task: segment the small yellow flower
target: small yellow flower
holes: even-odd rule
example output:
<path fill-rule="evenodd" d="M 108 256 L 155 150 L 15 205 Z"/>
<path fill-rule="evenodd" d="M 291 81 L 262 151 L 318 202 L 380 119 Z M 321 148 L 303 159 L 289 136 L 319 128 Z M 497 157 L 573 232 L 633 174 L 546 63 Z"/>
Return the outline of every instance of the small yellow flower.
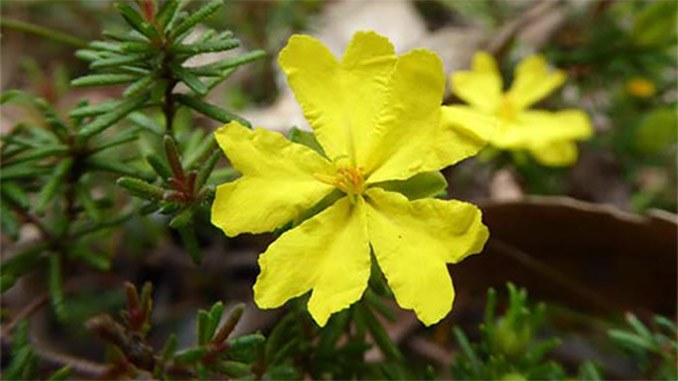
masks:
<path fill-rule="evenodd" d="M 234 121 L 216 131 L 216 139 L 234 167 L 243 174 L 240 179 L 218 186 L 212 209 L 212 222 L 230 236 L 271 231 L 297 218 L 331 193 L 341 193 L 342 197 L 321 212 L 281 235 L 259 258 L 260 273 L 254 287 L 254 300 L 260 308 L 277 308 L 290 299 L 312 291 L 307 307 L 317 323 L 323 327 L 331 314 L 346 308 L 360 299 L 367 286 L 371 264 L 371 250 L 395 295 L 397 303 L 405 309 L 413 309 L 421 321 L 428 325 L 440 321 L 451 309 L 455 292 L 446 266 L 481 250 L 488 236 L 487 228 L 482 224 L 480 210 L 472 204 L 428 198 L 410 200 L 400 194 L 379 187 L 386 180 L 405 180 L 421 172 L 436 171 L 474 154 L 483 146 L 490 131 L 488 119 L 477 119 L 478 128 L 468 128 L 465 120 L 457 120 L 457 108 L 441 106 L 445 83 L 441 60 L 428 50 L 415 50 L 398 57 L 388 39 L 372 32 L 360 32 L 355 34 L 340 62 L 318 39 L 302 35 L 293 36 L 279 56 L 279 62 L 325 154 L 285 139 L 281 134 L 260 128 L 251 131 Z"/>
<path fill-rule="evenodd" d="M 633 96 L 640 98 L 648 98 L 653 96 L 656 92 L 656 88 L 654 84 L 648 80 L 644 78 L 635 78 L 630 80 L 626 84 L 626 88 L 627 92 Z"/>
<path fill-rule="evenodd" d="M 593 132 L 588 116 L 581 110 L 573 109 L 555 112 L 528 109 L 531 105 L 544 98 L 564 83 L 566 76 L 562 70 L 549 71 L 546 61 L 542 55 L 535 55 L 528 57 L 519 63 L 515 71 L 514 80 L 509 90 L 503 93 L 503 82 L 493 57 L 486 52 L 478 52 L 474 57 L 471 71 L 464 71 L 451 74 L 452 92 L 471 106 L 460 106 L 469 117 L 476 114 L 494 116 L 498 122 L 497 129 L 490 139 L 490 144 L 500 149 L 517 150 L 527 150 L 542 164 L 552 166 L 567 166 L 576 162 L 578 153 L 575 141 L 589 138 Z"/>

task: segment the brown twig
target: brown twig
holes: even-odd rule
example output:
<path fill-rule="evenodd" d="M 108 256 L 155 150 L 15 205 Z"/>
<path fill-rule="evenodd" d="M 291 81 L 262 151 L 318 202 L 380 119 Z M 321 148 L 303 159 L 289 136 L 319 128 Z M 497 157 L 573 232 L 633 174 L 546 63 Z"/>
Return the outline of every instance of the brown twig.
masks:
<path fill-rule="evenodd" d="M 611 311 L 617 311 L 622 309 L 621 307 L 600 295 L 588 287 L 576 281 L 565 276 L 555 268 L 539 260 L 522 250 L 495 237 L 490 237 L 488 243 L 488 247 L 518 262 L 524 266 L 554 283 L 556 283 L 573 294 L 597 306 L 601 306 Z"/>

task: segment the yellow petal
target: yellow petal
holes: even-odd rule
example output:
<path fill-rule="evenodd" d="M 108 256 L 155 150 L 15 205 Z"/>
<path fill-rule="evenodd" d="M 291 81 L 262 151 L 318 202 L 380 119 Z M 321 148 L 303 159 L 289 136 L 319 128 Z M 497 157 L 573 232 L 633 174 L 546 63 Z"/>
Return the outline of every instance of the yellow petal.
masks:
<path fill-rule="evenodd" d="M 512 103 L 519 109 L 528 107 L 534 103 L 544 98 L 556 89 L 563 85 L 566 79 L 565 71 L 559 70 L 550 71 L 546 59 L 541 55 L 532 55 L 521 61 L 517 66 L 514 74 L 515 78 L 510 89 L 507 94 Z"/>
<path fill-rule="evenodd" d="M 498 121 L 496 117 L 478 111 L 472 107 L 460 105 L 443 106 L 442 110 L 440 123 L 443 127 L 439 136 L 439 143 L 435 146 L 440 148 L 439 156 L 450 165 L 464 159 L 475 155 L 491 138 L 497 129 Z"/>
<path fill-rule="evenodd" d="M 244 232 L 259 233 L 273 230 L 298 216 L 302 212 L 311 207 L 332 191 L 333 187 L 317 180 L 314 174 L 334 174 L 334 166 L 313 150 L 302 145 L 293 143 L 284 138 L 281 134 L 263 129 L 250 130 L 237 122 L 232 122 L 215 131 L 216 140 L 234 167 L 244 175 L 238 180 L 218 186 L 215 199 L 212 205 L 211 222 L 231 237 Z"/>
<path fill-rule="evenodd" d="M 479 52 L 474 55 L 471 71 L 463 71 L 457 72 L 451 75 L 451 88 L 453 93 L 458 97 L 473 106 L 486 112 L 494 112 L 498 106 L 502 95 L 502 79 L 497 67 L 495 59 L 489 54 L 485 52 Z"/>
<path fill-rule="evenodd" d="M 417 173 L 426 171 L 437 170 L 448 165 L 446 151 L 450 150 L 440 143 L 440 137 L 445 129 L 440 123 L 441 104 L 445 80 L 441 62 L 437 55 L 427 50 L 414 50 L 398 58 L 391 80 L 390 96 L 377 125 L 369 152 L 369 159 L 362 163 L 368 178 L 368 184 L 382 181 L 407 179 Z"/>
<path fill-rule="evenodd" d="M 309 36 L 301 35 L 292 36 L 287 45 L 280 54 L 279 63 L 287 75 L 288 82 L 304 111 L 305 116 L 315 131 L 316 137 L 331 160 L 343 157 L 358 158 L 363 157 L 371 130 L 376 123 L 379 112 L 384 106 L 386 94 L 386 85 L 396 59 L 393 47 L 387 39 L 373 32 L 358 32 L 354 36 L 340 63 L 319 40 Z"/>
<path fill-rule="evenodd" d="M 480 210 L 472 204 L 452 200 L 422 199 L 411 201 L 397 193 L 384 191 L 378 188 L 371 188 L 366 193 L 368 198 L 367 218 L 368 232 L 374 253 L 379 265 L 395 295 L 397 303 L 403 308 L 414 310 L 420 320 L 427 325 L 434 324 L 447 315 L 451 309 L 454 297 L 454 291 L 446 264 L 458 262 L 467 256 L 481 251 L 488 236 L 488 230 L 482 223 Z"/>
<path fill-rule="evenodd" d="M 537 161 L 544 165 L 551 166 L 569 166 L 574 164 L 577 160 L 578 156 L 578 152 L 576 144 L 571 141 L 558 141 L 551 143 L 533 147 L 530 151 Z"/>
<path fill-rule="evenodd" d="M 500 122 L 497 132 L 492 136 L 491 143 L 500 148 L 530 149 L 536 146 L 541 146 L 559 141 L 576 140 L 583 140 L 588 138 L 593 134 L 593 129 L 586 113 L 576 109 L 570 109 L 556 112 L 540 111 L 526 111 L 519 114 L 514 122 Z"/>
<path fill-rule="evenodd" d="M 331 314 L 346 308 L 359 299 L 366 288 L 370 272 L 370 250 L 367 234 L 364 200 L 359 196 L 354 205 L 345 197 L 315 216 L 283 234 L 259 257 L 261 272 L 254 287 L 255 301 L 260 308 L 276 308 L 292 298 L 313 290 L 308 306 L 309 311 L 314 319 L 320 326 L 324 326 Z"/>

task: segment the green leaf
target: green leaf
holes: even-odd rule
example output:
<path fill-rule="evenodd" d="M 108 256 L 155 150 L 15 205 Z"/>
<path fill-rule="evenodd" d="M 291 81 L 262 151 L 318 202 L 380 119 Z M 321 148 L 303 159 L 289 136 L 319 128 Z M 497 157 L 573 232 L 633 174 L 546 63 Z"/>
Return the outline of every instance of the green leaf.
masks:
<path fill-rule="evenodd" d="M 208 340 L 212 339 L 219 325 L 224 310 L 224 306 L 222 302 L 216 302 L 212 307 L 209 312 L 209 324 L 206 331 L 207 339 Z"/>
<path fill-rule="evenodd" d="M 127 118 L 128 119 L 139 126 L 156 135 L 163 135 L 166 129 L 159 123 L 140 112 L 134 112 L 129 114 Z"/>
<path fill-rule="evenodd" d="M 64 366 L 58 370 L 53 373 L 48 380 L 49 381 L 63 381 L 68 380 L 71 374 L 71 370 L 70 366 Z"/>
<path fill-rule="evenodd" d="M 214 138 L 212 134 L 211 134 L 206 137 L 204 136 L 200 136 L 199 144 L 195 147 L 190 148 L 186 148 L 187 153 L 185 158 L 183 161 L 185 168 L 191 169 L 195 169 L 200 161 L 204 161 L 206 157 L 212 153 L 217 146 L 216 140 Z"/>
<path fill-rule="evenodd" d="M 197 321 L 198 345 L 204 345 L 209 339 L 207 334 L 207 330 L 209 325 L 209 314 L 203 310 L 198 310 L 198 316 Z"/>
<path fill-rule="evenodd" d="M 234 329 L 242 317 L 244 312 L 245 306 L 243 303 L 238 304 L 232 309 L 223 325 L 214 333 L 212 335 L 211 340 L 215 343 L 220 343 L 224 342 Z M 218 326 L 220 318 L 223 312 L 223 305 L 219 308 L 215 303 L 216 311 L 213 307 L 211 314 L 215 328 Z"/>
<path fill-rule="evenodd" d="M 68 319 L 68 314 L 64 304 L 64 289 L 60 256 L 56 253 L 51 253 L 49 256 L 49 288 L 50 298 L 53 309 L 60 321 L 64 321 Z"/>
<path fill-rule="evenodd" d="M 92 49 L 105 51 L 106 52 L 118 53 L 119 54 L 123 53 L 122 45 L 119 43 L 115 43 L 103 41 L 92 41 L 89 45 Z M 101 53 L 99 52 L 99 57 L 101 57 Z"/>
<path fill-rule="evenodd" d="M 444 176 L 438 171 L 420 173 L 406 180 L 395 180 L 382 182 L 374 185 L 389 191 L 398 192 L 404 195 L 410 200 L 443 195 L 447 188 L 447 182 Z"/>
<path fill-rule="evenodd" d="M 401 361 L 404 359 L 400 351 L 391 339 L 383 326 L 374 315 L 370 309 L 360 302 L 357 307 L 364 320 L 367 328 L 375 343 L 386 357 L 397 361 Z"/>
<path fill-rule="evenodd" d="M 131 194 L 137 197 L 150 200 L 162 200 L 164 193 L 164 189 L 148 183 L 142 180 L 135 178 L 125 177 L 121 177 L 115 182 L 120 186 L 124 188 Z"/>
<path fill-rule="evenodd" d="M 201 189 L 206 182 L 220 158 L 222 157 L 222 153 L 219 149 L 215 149 L 212 154 L 199 169 L 198 173 L 196 177 L 195 185 L 195 189 Z"/>
<path fill-rule="evenodd" d="M 76 79 L 71 81 L 71 85 L 78 87 L 101 86 L 128 83 L 133 82 L 137 80 L 138 76 L 129 74 L 91 74 Z"/>
<path fill-rule="evenodd" d="M 232 378 L 239 379 L 243 378 L 251 373 L 251 369 L 250 365 L 245 363 L 234 361 L 225 361 L 217 363 L 217 369 L 219 373 L 222 373 Z"/>
<path fill-rule="evenodd" d="M 155 75 L 150 74 L 140 78 L 125 89 L 123 93 L 123 97 L 132 97 L 137 95 L 141 93 L 146 90 L 149 90 L 150 86 L 156 80 Z"/>
<path fill-rule="evenodd" d="M 14 204 L 24 209 L 28 209 L 30 205 L 30 202 L 26 194 L 23 189 L 13 182 L 2 182 L 0 185 L 0 193 Z"/>
<path fill-rule="evenodd" d="M 115 100 L 110 101 L 106 101 L 95 105 L 88 105 L 83 107 L 79 107 L 70 112 L 69 111 L 69 116 L 73 118 L 87 117 L 94 116 L 109 112 L 118 108 L 123 101 Z"/>
<path fill-rule="evenodd" d="M 179 65 L 170 65 L 171 69 L 178 79 L 185 83 L 188 87 L 199 95 L 203 95 L 207 94 L 208 90 L 207 86 L 198 79 L 198 77 L 193 74 L 189 71 L 183 68 Z"/>
<path fill-rule="evenodd" d="M 122 15 L 129 25 L 150 39 L 158 37 L 157 33 L 153 26 L 148 22 L 133 8 L 128 4 L 124 2 L 121 2 L 114 5 Z"/>
<path fill-rule="evenodd" d="M 462 330 L 457 326 L 453 327 L 453 332 L 462 351 L 466 356 L 469 362 L 476 372 L 480 368 L 482 364 L 476 353 L 471 346 L 466 336 Z"/>
<path fill-rule="evenodd" d="M 74 161 L 73 158 L 67 158 L 60 162 L 55 168 L 48 181 L 41 190 L 38 196 L 38 199 L 35 205 L 35 211 L 40 214 L 43 213 L 48 204 L 54 197 L 59 186 L 62 184 L 65 177 L 68 173 L 73 165 Z"/>
<path fill-rule="evenodd" d="M 151 53 L 158 50 L 155 46 L 144 43 L 138 42 L 125 42 L 120 44 L 119 51 L 115 52 L 124 54 L 129 53 Z"/>
<path fill-rule="evenodd" d="M 234 68 L 245 64 L 265 58 L 268 54 L 262 50 L 255 50 L 232 58 L 228 58 L 206 65 L 195 67 L 185 68 L 196 75 L 205 76 L 210 76 L 221 75 L 224 69 Z"/>
<path fill-rule="evenodd" d="M 159 176 L 165 181 L 173 176 L 170 169 L 160 156 L 154 153 L 150 153 L 146 158 L 147 161 Z"/>
<path fill-rule="evenodd" d="M 98 59 L 94 61 L 90 64 L 90 69 L 99 69 L 119 66 L 133 64 L 139 62 L 145 62 L 151 57 L 147 54 L 127 54 L 123 55 L 116 55 L 109 57 Z"/>
<path fill-rule="evenodd" d="M 172 228 L 177 229 L 189 225 L 192 221 L 194 213 L 194 208 L 188 207 L 183 210 L 170 220 L 169 225 Z"/>
<path fill-rule="evenodd" d="M 153 175 L 142 171 L 129 165 L 124 164 L 113 160 L 109 158 L 90 157 L 85 162 L 86 166 L 94 170 L 98 170 L 137 178 L 145 180 L 151 181 L 156 177 Z"/>
<path fill-rule="evenodd" d="M 180 153 L 173 138 L 169 135 L 165 135 L 163 138 L 164 147 L 167 160 L 169 164 L 171 170 L 174 177 L 179 180 L 183 180 L 185 176 L 183 168 L 181 161 Z"/>
<path fill-rule="evenodd" d="M 234 360 L 238 361 L 253 362 L 257 352 L 265 341 L 265 337 L 260 334 L 250 334 L 233 339 L 228 341 L 230 349 L 229 353 L 229 357 Z"/>
<path fill-rule="evenodd" d="M 133 31 L 125 33 L 122 33 L 114 31 L 107 30 L 103 30 L 102 33 L 103 36 L 116 41 L 121 42 L 126 42 L 130 41 L 137 42 L 147 42 L 148 40 L 144 35 L 137 32 L 138 31 Z"/>
<path fill-rule="evenodd" d="M 110 139 L 106 138 L 98 141 L 91 147 L 90 152 L 93 153 L 99 152 L 103 150 L 108 149 L 130 142 L 138 139 L 139 133 L 142 127 L 134 127 L 136 128 L 131 128 L 122 133 L 121 133 Z"/>
<path fill-rule="evenodd" d="M 232 114 L 216 106 L 207 103 L 194 97 L 178 94 L 175 99 L 180 103 L 196 111 L 220 122 L 225 123 L 235 120 L 248 127 L 251 127 L 250 123 L 244 119 L 234 114 Z"/>
<path fill-rule="evenodd" d="M 194 348 L 183 351 L 177 354 L 174 358 L 174 362 L 178 365 L 187 365 L 194 364 L 204 357 L 208 353 L 208 349 L 203 347 L 197 347 L 199 348 Z"/>
<path fill-rule="evenodd" d="M 16 165 L 8 166 L 9 164 L 5 163 L 4 165 L 9 167 L 3 167 L 0 173 L 0 181 L 5 181 L 21 179 L 30 178 L 34 178 L 49 172 L 49 169 L 44 167 L 39 167 L 31 165 Z"/>
<path fill-rule="evenodd" d="M 76 188 L 76 196 L 78 200 L 83 207 L 86 213 L 90 218 L 96 222 L 101 222 L 101 214 L 99 209 L 97 205 L 90 192 L 90 186 L 82 184 L 78 184 Z"/>
<path fill-rule="evenodd" d="M 292 127 L 288 134 L 288 138 L 293 142 L 301 144 L 306 146 L 312 149 L 321 155 L 327 157 L 322 147 L 317 140 L 315 136 L 312 132 L 304 131 L 296 127 Z"/>
<path fill-rule="evenodd" d="M 221 41 L 212 41 L 196 44 L 179 44 L 172 47 L 172 52 L 176 54 L 181 54 L 194 55 L 206 53 L 218 52 L 233 49 L 241 45 L 237 39 L 228 39 Z"/>
<path fill-rule="evenodd" d="M 75 56 L 81 60 L 90 62 L 98 60 L 102 58 L 101 52 L 93 50 L 87 49 L 80 49 L 75 52 Z"/>
<path fill-rule="evenodd" d="M 159 24 L 162 28 L 162 30 L 166 30 L 166 28 L 170 23 L 176 16 L 179 10 L 180 2 L 176 0 L 168 0 L 164 2 L 155 18 L 155 19 Z"/>
<path fill-rule="evenodd" d="M 5 234 L 15 240 L 17 240 L 19 236 L 19 223 L 10 209 L 0 199 L 0 225 L 2 228 L 2 233 Z"/>
<path fill-rule="evenodd" d="M 101 115 L 96 119 L 90 123 L 82 127 L 78 134 L 77 134 L 80 139 L 86 139 L 101 132 L 114 124 L 135 110 L 143 106 L 148 99 L 148 95 L 142 95 L 122 102 L 116 109 Z"/>
<path fill-rule="evenodd" d="M 222 0 L 215 0 L 208 3 L 190 16 L 177 25 L 171 32 L 170 35 L 171 38 L 176 38 L 183 35 L 194 27 L 201 22 L 213 14 L 216 10 L 222 6 L 223 2 Z"/>
<path fill-rule="evenodd" d="M 182 240 L 184 248 L 187 250 L 193 262 L 198 266 L 202 261 L 202 253 L 199 246 L 195 232 L 192 226 L 183 226 L 178 228 L 178 231 Z"/>

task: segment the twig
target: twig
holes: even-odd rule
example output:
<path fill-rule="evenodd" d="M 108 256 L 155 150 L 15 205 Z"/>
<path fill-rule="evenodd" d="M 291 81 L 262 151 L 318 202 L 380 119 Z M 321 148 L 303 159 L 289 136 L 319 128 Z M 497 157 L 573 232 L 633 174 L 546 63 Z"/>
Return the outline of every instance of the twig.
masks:
<path fill-rule="evenodd" d="M 24 32 L 40 36 L 54 41 L 63 43 L 78 48 L 83 48 L 87 47 L 87 42 L 77 37 L 67 34 L 63 32 L 19 20 L 3 19 L 0 22 L 0 27 L 5 27 Z"/>
<path fill-rule="evenodd" d="M 553 282 L 558 284 L 572 293 L 596 306 L 601 306 L 608 310 L 615 311 L 622 309 L 621 307 L 603 297 L 589 288 L 582 284 L 565 276 L 555 268 L 539 260 L 520 249 L 501 240 L 491 236 L 488 242 L 488 247 L 518 262 L 536 273 Z"/>

